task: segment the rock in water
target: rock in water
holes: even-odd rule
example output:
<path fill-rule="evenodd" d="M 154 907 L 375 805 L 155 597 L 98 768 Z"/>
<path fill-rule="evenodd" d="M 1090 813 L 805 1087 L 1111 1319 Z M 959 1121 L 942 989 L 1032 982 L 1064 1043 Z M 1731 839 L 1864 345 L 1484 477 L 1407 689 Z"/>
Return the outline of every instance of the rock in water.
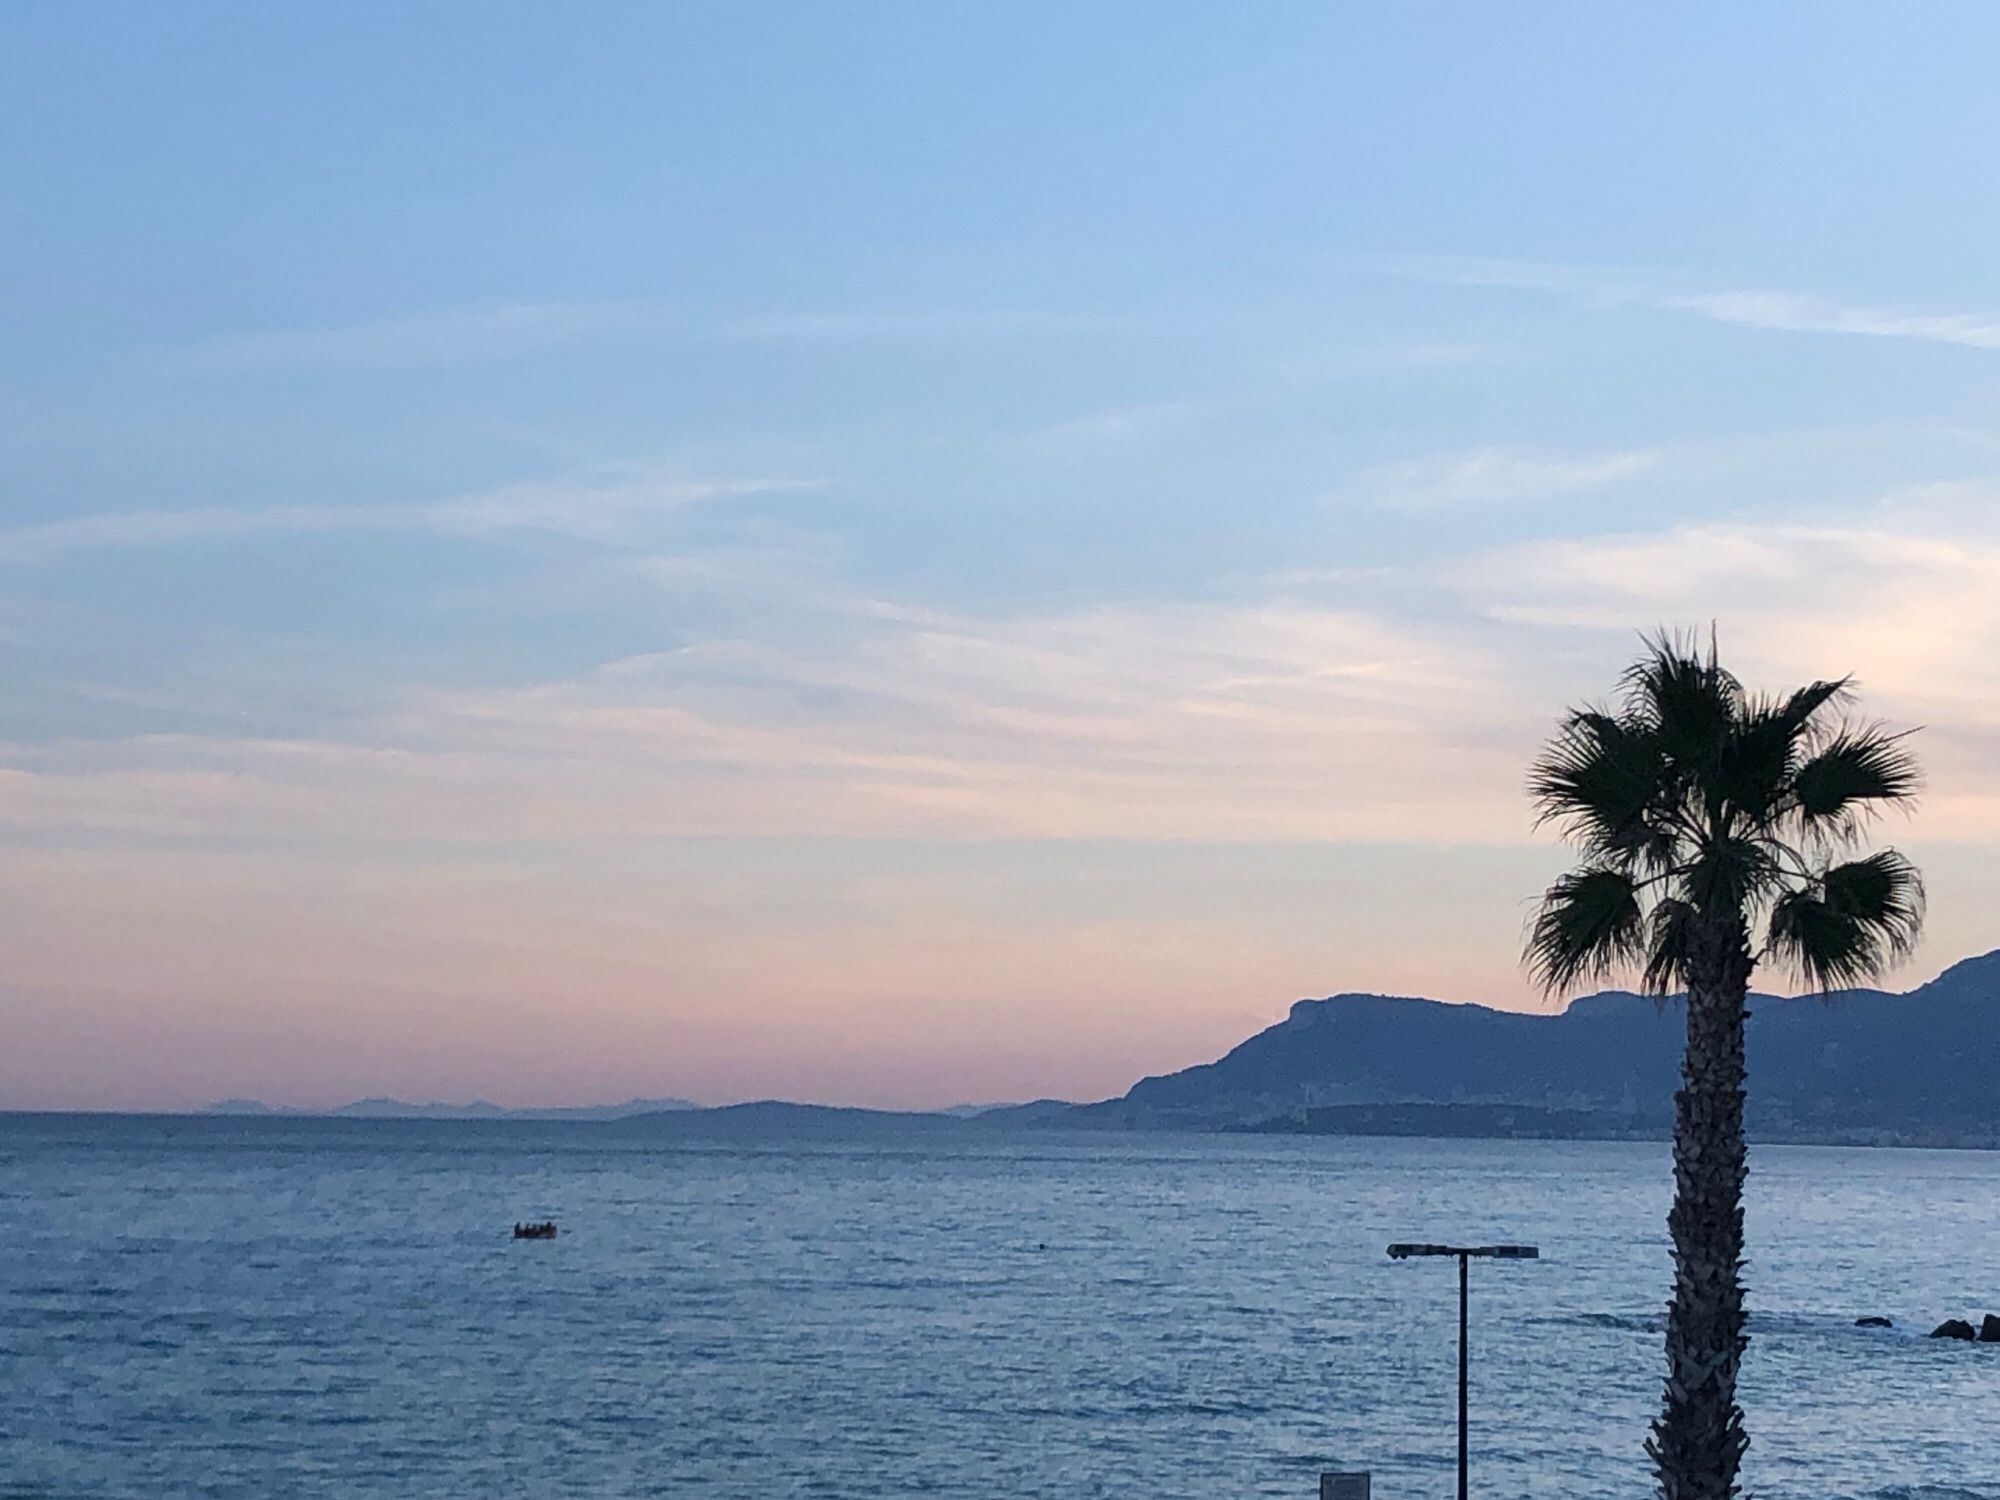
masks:
<path fill-rule="evenodd" d="M 1983 1319 L 1978 1334 L 1978 1341 L 1992 1343 L 2000 1343 L 2000 1318 L 1988 1313 Z"/>
<path fill-rule="evenodd" d="M 1931 1332 L 1930 1337 L 1970 1341 L 1976 1339 L 1977 1335 L 1971 1324 L 1963 1319 L 1948 1319 Z"/>
<path fill-rule="evenodd" d="M 1894 1326 L 1892 1319 L 1886 1316 L 1870 1315 L 1855 1319 L 1855 1326 L 1873 1328 L 1889 1328 Z"/>

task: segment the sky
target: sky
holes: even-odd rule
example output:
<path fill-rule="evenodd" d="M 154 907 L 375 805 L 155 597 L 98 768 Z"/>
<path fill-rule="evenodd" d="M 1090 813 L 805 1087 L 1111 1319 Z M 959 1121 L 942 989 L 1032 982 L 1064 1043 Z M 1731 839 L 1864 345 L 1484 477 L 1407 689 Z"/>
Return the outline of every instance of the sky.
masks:
<path fill-rule="evenodd" d="M 1564 855 L 1531 825 L 1523 768 L 1565 705 L 1604 694 L 1649 627 L 1713 625 L 1752 686 L 1854 672 L 1868 713 L 1921 730 L 1927 800 L 1892 836 L 1928 874 L 1930 933 L 1894 987 L 2000 945 L 2000 99 L 1991 85 L 2000 14 L 1987 6 L 918 5 L 0 4 L 0 1108 L 177 1108 L 240 1095 L 310 1107 L 366 1095 L 533 1105 L 675 1095 L 909 1106 L 1120 1092 L 1140 1076 L 1212 1058 L 1304 997 L 1359 989 L 1535 1008 L 1518 956 L 1523 922 Z"/>

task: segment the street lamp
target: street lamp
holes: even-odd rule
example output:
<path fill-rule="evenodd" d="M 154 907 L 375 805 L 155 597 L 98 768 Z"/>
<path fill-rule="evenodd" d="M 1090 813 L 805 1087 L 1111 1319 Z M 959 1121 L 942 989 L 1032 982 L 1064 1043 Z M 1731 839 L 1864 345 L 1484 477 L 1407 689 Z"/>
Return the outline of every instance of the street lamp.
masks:
<path fill-rule="evenodd" d="M 1397 1243 L 1388 1246 L 1387 1253 L 1394 1260 L 1422 1257 L 1457 1257 L 1459 1265 L 1458 1427 L 1458 1500 L 1468 1500 L 1468 1304 L 1469 1260 L 1474 1257 L 1519 1260 L 1540 1258 L 1538 1247 L 1528 1245 L 1499 1245 L 1468 1247 L 1423 1243 Z"/>

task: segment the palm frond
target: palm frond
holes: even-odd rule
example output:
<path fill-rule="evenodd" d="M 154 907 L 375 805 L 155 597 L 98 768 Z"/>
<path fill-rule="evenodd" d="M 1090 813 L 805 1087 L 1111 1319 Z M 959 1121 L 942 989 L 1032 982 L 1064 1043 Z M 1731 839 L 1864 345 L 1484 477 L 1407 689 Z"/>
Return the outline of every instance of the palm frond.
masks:
<path fill-rule="evenodd" d="M 1883 806 L 1912 805 L 1922 783 L 1921 772 L 1905 741 L 1909 732 L 1892 733 L 1878 725 L 1852 725 L 1840 729 L 1809 759 L 1797 769 L 1792 789 L 1801 825 L 1815 838 L 1836 843 L 1851 841 L 1868 815 Z"/>
<path fill-rule="evenodd" d="M 1774 707 L 1774 712 L 1795 730 L 1804 730 L 1810 727 L 1821 712 L 1828 707 L 1846 704 L 1852 697 L 1853 680 L 1850 675 L 1838 679 L 1817 681 L 1795 690 Z"/>
<path fill-rule="evenodd" d="M 1691 772 L 1714 762 L 1735 724 L 1742 704 L 1742 687 L 1735 677 L 1720 665 L 1712 649 L 1705 659 L 1694 641 L 1663 632 L 1648 639 L 1646 654 L 1625 671 L 1624 682 L 1628 710 L 1651 727 L 1669 761 Z"/>
<path fill-rule="evenodd" d="M 1638 963 L 1644 955 L 1645 926 L 1636 882 L 1622 870 L 1597 865 L 1563 875 L 1545 894 L 1526 943 L 1527 966 L 1546 993 L 1555 994 L 1569 989 L 1583 979 L 1604 978 Z"/>
<path fill-rule="evenodd" d="M 1809 885 L 1780 899 L 1772 908 L 1766 950 L 1793 968 L 1813 986 L 1823 991 L 1852 987 L 1875 977 L 1913 949 L 1921 931 L 1926 901 L 1920 875 L 1907 859 L 1892 849 L 1828 869 Z"/>
<path fill-rule="evenodd" d="M 1817 681 L 1780 698 L 1744 698 L 1735 724 L 1716 762 L 1712 778 L 1722 806 L 1741 814 L 1751 828 L 1766 829 L 1786 809 L 1792 782 L 1803 752 L 1813 743 L 1814 719 L 1830 704 L 1846 699 L 1848 679 Z"/>
<path fill-rule="evenodd" d="M 1684 985 L 1687 955 L 1691 944 L 1697 910 L 1693 905 L 1677 898 L 1666 898 L 1656 904 L 1648 919 L 1647 954 L 1642 980 L 1644 991 L 1656 995 L 1667 995 Z"/>
<path fill-rule="evenodd" d="M 1663 761 L 1656 742 L 1645 726 L 1598 710 L 1574 710 L 1530 768 L 1529 791 L 1537 811 L 1537 826 L 1553 823 L 1587 854 L 1656 863 L 1670 853 L 1671 842 L 1648 818 L 1663 794 Z"/>

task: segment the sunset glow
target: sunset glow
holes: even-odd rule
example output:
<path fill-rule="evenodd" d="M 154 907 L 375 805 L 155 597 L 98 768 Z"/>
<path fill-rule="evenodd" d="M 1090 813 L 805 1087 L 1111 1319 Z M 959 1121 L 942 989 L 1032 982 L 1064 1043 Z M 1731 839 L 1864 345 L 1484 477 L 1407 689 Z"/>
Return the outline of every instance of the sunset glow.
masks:
<path fill-rule="evenodd" d="M 237 1095 L 312 1106 L 370 1095 L 542 1105 L 666 1095 L 914 1105 L 1103 1094 L 1222 1052 L 1301 998 L 1357 989 L 1535 1006 L 1518 961 L 1522 921 L 1564 855 L 1531 827 L 1523 769 L 1562 706 L 1610 684 L 1644 628 L 1713 623 L 1752 686 L 1856 673 L 1867 713 L 1923 730 L 1926 801 L 1898 839 L 1930 877 L 1929 936 L 1899 985 L 2000 944 L 2000 407 L 1990 90 L 1931 88 L 1953 57 L 1852 28 L 1811 56 L 1727 13 L 1638 40 L 1636 17 L 1580 14 L 1564 56 L 1544 56 L 1502 11 L 1468 13 L 1448 41 L 1395 12 L 1297 13 L 1222 40 L 1184 13 L 1069 16 L 1060 50 L 948 7 L 862 33 L 834 10 L 611 9 L 595 27 L 529 14 L 467 58 L 461 22 L 380 38 L 360 16 L 245 11 L 223 44 L 129 11 L 113 45 L 86 8 L 16 11 L 6 121 L 38 148 L 0 163 L 29 228 L 1 239 L 0 472 L 0 1108 L 180 1108 Z M 1778 110 L 1827 137 L 1810 163 L 1731 123 Z M 1363 60 L 1385 46 L 1424 56 L 1424 89 L 1394 88 Z M 1893 105 L 1857 121 L 1836 82 L 1864 70 Z M 1691 120 L 1676 60 L 1719 67 Z M 1223 108 L 1213 91 L 1253 64 L 1268 86 Z M 1758 232 L 1707 234 L 1717 200 Z"/>

